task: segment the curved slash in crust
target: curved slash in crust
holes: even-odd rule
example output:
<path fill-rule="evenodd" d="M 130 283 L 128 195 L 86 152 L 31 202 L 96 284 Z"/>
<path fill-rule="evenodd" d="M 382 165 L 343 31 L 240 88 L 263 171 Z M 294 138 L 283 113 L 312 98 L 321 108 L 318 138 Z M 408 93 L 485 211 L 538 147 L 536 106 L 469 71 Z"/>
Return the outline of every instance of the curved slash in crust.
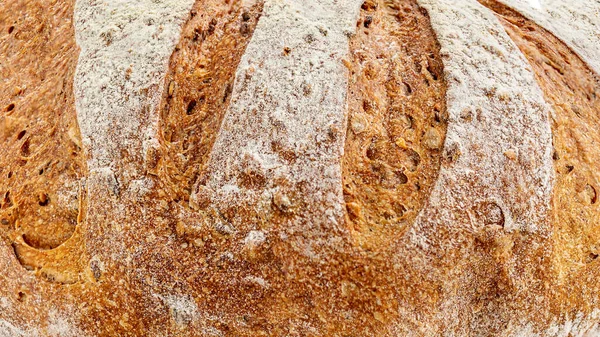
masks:
<path fill-rule="evenodd" d="M 385 243 L 396 241 L 413 223 L 429 196 L 438 175 L 448 119 L 446 105 L 446 83 L 438 44 L 426 14 L 417 5 L 415 0 L 370 0 L 363 3 L 357 34 L 350 41 L 352 64 L 349 83 L 348 104 L 349 122 L 343 160 L 343 184 L 347 213 L 347 224 L 356 243 L 367 249 L 381 249 L 390 245 Z"/>
<path fill-rule="evenodd" d="M 597 203 L 600 178 L 596 165 L 600 160 L 600 152 L 596 146 L 600 141 L 600 79 L 587 63 L 551 32 L 496 0 L 480 0 L 484 5 L 494 11 L 509 34 L 530 62 L 546 98 L 552 106 L 553 159 L 556 178 L 552 195 L 552 239 L 547 246 L 553 247 L 551 259 L 556 273 L 552 278 L 554 290 L 551 294 L 551 306 L 558 312 L 578 312 L 577 316 L 581 318 L 579 324 L 569 324 L 568 318 L 561 317 L 556 320 L 574 335 L 580 333 L 597 321 L 598 310 L 594 306 L 599 294 L 592 289 L 598 284 L 598 257 L 600 253 L 600 210 Z"/>
<path fill-rule="evenodd" d="M 94 249 L 102 249 L 98 242 L 102 242 L 104 229 L 115 224 L 130 224 L 126 217 L 127 209 L 137 209 L 139 204 L 131 205 L 149 190 L 152 183 L 146 175 L 145 168 L 146 153 L 157 147 L 158 117 L 157 110 L 170 56 L 179 38 L 181 26 L 190 12 L 194 0 L 140 1 L 114 1 L 78 0 L 75 7 L 75 32 L 77 42 L 81 49 L 74 81 L 74 90 L 77 113 L 83 144 L 88 153 L 89 174 L 87 180 L 88 204 L 86 217 L 91 229 L 85 233 L 89 245 L 88 254 L 95 255 Z M 112 245 L 124 244 L 113 239 Z"/>
<path fill-rule="evenodd" d="M 463 1 L 460 5 L 448 0 L 420 0 L 420 4 L 429 10 L 432 24 L 442 47 L 446 77 L 449 85 L 447 98 L 448 102 L 449 122 L 445 148 L 446 160 L 428 206 L 418 219 L 413 234 L 415 239 L 422 238 L 424 244 L 428 240 L 420 234 L 418 228 L 448 224 L 473 229 L 482 224 L 495 222 L 508 230 L 520 229 L 548 235 L 548 212 L 553 174 L 551 154 L 551 135 L 548 117 L 548 108 L 530 66 L 492 13 L 475 1 Z"/>
<path fill-rule="evenodd" d="M 89 171 L 101 171 L 107 168 L 119 175 L 118 180 L 126 185 L 128 180 L 141 177 L 144 173 L 142 169 L 146 151 L 157 143 L 158 117 L 156 113 L 170 55 L 179 39 L 180 29 L 193 4 L 194 0 L 144 1 L 127 2 L 78 0 L 75 10 L 75 20 L 76 38 L 81 50 L 74 83 L 78 119 L 84 144 L 89 152 Z"/>
<path fill-rule="evenodd" d="M 504 4 L 513 8 L 545 29 L 549 31 L 565 43 L 574 51 L 598 74 L 600 74 L 600 2 L 596 0 L 579 0 L 575 1 L 553 0 L 543 0 L 539 6 L 532 5 L 531 1 L 525 0 L 500 0 L 499 2 Z"/>
<path fill-rule="evenodd" d="M 77 224 L 94 212 L 97 194 L 116 195 L 120 187 L 141 176 L 145 150 L 156 141 L 157 117 L 154 112 L 159 98 L 158 89 L 163 83 L 168 59 L 179 36 L 179 29 L 193 1 L 173 1 L 169 3 L 148 1 L 142 4 L 138 3 L 90 1 L 81 0 L 74 5 L 75 27 L 75 37 L 81 49 L 73 82 L 76 110 L 82 141 L 77 130 L 68 133 L 79 148 L 85 147 L 89 156 L 88 165 L 89 171 L 87 195 L 82 195 L 86 189 L 79 185 Z M 81 241 L 82 230 L 79 225 L 72 231 L 72 235 L 56 244 L 57 239 L 49 240 L 35 232 L 24 230 L 25 234 L 15 238 L 13 245 L 15 253 L 23 265 L 37 270 L 51 280 L 63 283 L 71 283 L 77 280 L 82 267 L 80 261 L 86 247 Z M 31 157 L 35 159 L 32 150 L 34 142 L 23 130 L 16 139 L 25 139 L 20 149 L 24 164 Z M 44 192 L 40 196 L 39 204 L 45 206 L 51 201 Z M 8 192 L 3 198 L 10 201 Z M 14 110 L 13 103 L 7 110 Z M 38 30 L 43 33 L 44 24 Z M 95 196 L 87 201 L 88 195 Z"/>
<path fill-rule="evenodd" d="M 449 119 L 441 170 L 428 202 L 405 237 L 399 243 L 395 261 L 410 271 L 423 289 L 434 288 L 436 296 L 420 295 L 423 302 L 432 301 L 431 314 L 440 321 L 438 327 L 466 335 L 469 327 L 485 330 L 492 327 L 501 334 L 505 322 L 520 325 L 523 318 L 508 316 L 516 310 L 506 298 L 518 296 L 536 280 L 531 266 L 519 257 L 534 249 L 523 242 L 550 237 L 550 199 L 553 180 L 552 143 L 548 107 L 527 61 L 492 12 L 474 0 L 418 0 L 419 4 L 427 10 L 441 47 L 445 76 L 448 84 L 447 103 Z M 409 309 L 400 308 L 404 320 L 410 320 Z M 429 328 L 434 329 L 436 319 L 432 318 Z M 457 306 L 474 310 L 456 311 Z M 512 252 L 513 245 L 524 252 Z"/>
<path fill-rule="evenodd" d="M 85 266 L 82 257 L 85 246 L 80 244 L 83 218 L 85 211 L 85 195 L 81 177 L 85 175 L 87 170 L 77 123 L 72 83 L 79 51 L 76 45 L 72 20 L 75 1 L 58 2 L 11 0 L 0 3 L 0 20 L 2 27 L 0 38 L 0 75 L 3 79 L 3 89 L 0 95 L 0 194 L 0 237 L 4 238 L 21 265 L 36 274 L 56 283 L 72 283 L 77 281 Z M 10 270 L 4 263 L 15 263 L 15 258 L 0 258 L 1 270 Z M 25 284 L 26 275 L 10 276 L 15 283 Z"/>
<path fill-rule="evenodd" d="M 196 185 L 191 198 L 191 204 L 208 213 L 214 224 L 226 223 L 240 229 L 269 221 L 269 215 L 279 212 L 291 231 L 297 230 L 310 240 L 305 249 L 310 252 L 310 246 L 319 244 L 333 233 L 343 230 L 343 199 L 341 185 L 341 159 L 345 134 L 347 72 L 341 60 L 348 55 L 348 38 L 352 34 L 361 2 L 357 0 L 330 1 L 320 0 L 298 2 L 287 0 L 267 2 L 260 20 L 238 68 L 230 105 L 216 140 L 205 174 Z M 209 211 L 204 207 L 213 204 Z"/>

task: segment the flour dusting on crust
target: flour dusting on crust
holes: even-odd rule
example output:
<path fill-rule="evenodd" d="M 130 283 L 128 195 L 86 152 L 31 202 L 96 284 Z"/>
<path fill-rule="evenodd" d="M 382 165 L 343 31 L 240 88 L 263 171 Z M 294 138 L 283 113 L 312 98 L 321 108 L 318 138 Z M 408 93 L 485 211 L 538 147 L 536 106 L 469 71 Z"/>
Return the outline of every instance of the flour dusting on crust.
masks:
<path fill-rule="evenodd" d="M 307 232 L 315 229 L 315 236 L 331 237 L 331 231 L 337 232 L 342 225 L 343 207 L 341 176 L 341 160 L 345 135 L 347 72 L 342 61 L 349 51 L 348 37 L 353 32 L 361 1 L 355 0 L 332 1 L 318 0 L 300 2 L 288 0 L 267 2 L 262 16 L 238 68 L 230 106 L 224 119 L 210 159 L 205 177 L 196 187 L 196 191 L 192 196 L 192 203 L 201 204 L 211 200 L 218 214 L 234 207 L 245 207 L 255 214 L 271 213 L 273 205 L 278 211 L 291 214 L 298 209 L 298 224 L 308 224 Z M 225 219 L 235 225 L 242 217 Z"/>
<path fill-rule="evenodd" d="M 463 254 L 477 254 L 468 247 L 470 238 L 488 228 L 506 232 L 528 232 L 540 237 L 547 237 L 551 234 L 549 210 L 553 178 L 552 145 L 549 110 L 529 64 L 492 12 L 474 0 L 457 1 L 449 0 L 418 0 L 419 5 L 427 10 L 441 47 L 440 52 L 444 62 L 445 77 L 448 84 L 447 98 L 449 121 L 439 177 L 428 202 L 405 237 L 396 257 L 399 265 L 408 259 L 412 268 L 421 272 L 423 282 L 440 279 L 448 291 L 447 297 L 435 305 L 435 317 L 444 324 L 446 331 L 462 331 L 465 335 L 470 330 L 461 323 L 469 314 L 455 310 L 460 307 L 468 307 L 478 296 L 470 287 L 477 287 L 477 281 L 472 281 L 473 270 L 462 274 L 457 265 L 456 274 L 449 281 L 437 265 Z M 519 282 L 519 271 L 508 268 L 507 272 L 510 279 Z M 528 322 L 515 316 L 510 323 L 518 327 Z M 474 264 L 467 268 L 477 268 Z"/>
<path fill-rule="evenodd" d="M 539 6 L 533 6 L 530 0 L 500 0 L 499 1 L 511 7 L 549 31 L 564 42 L 584 60 L 585 60 L 596 73 L 600 75 L 600 2 L 596 0 L 577 0 L 573 1 L 557 0 L 547 0 L 541 1 Z"/>
<path fill-rule="evenodd" d="M 145 148 L 155 140 L 157 124 L 156 107 L 158 103 L 169 59 L 175 45 L 179 39 L 180 27 L 189 13 L 194 0 L 140 1 L 106 1 L 78 0 L 75 9 L 75 26 L 77 42 L 81 49 L 74 82 L 78 120 L 84 144 L 89 153 L 89 171 L 104 167 L 114 168 L 126 160 L 138 163 L 132 167 L 123 167 L 124 175 L 133 178 L 140 175 L 139 164 L 143 159 Z"/>
<path fill-rule="evenodd" d="M 507 230 L 520 229 L 545 233 L 548 229 L 548 211 L 553 173 L 551 155 L 551 133 L 548 117 L 548 108 L 528 63 L 491 12 L 474 0 L 457 3 L 449 0 L 422 0 L 418 2 L 429 11 L 433 28 L 437 33 L 449 86 L 448 97 L 449 122 L 445 147 L 446 159 L 437 184 L 434 188 L 429 204 L 418 218 L 412 234 L 420 240 L 427 241 L 418 231 L 422 226 L 473 226 L 474 218 L 483 217 L 484 223 L 503 225 Z"/>
<path fill-rule="evenodd" d="M 600 317 L 600 310 L 594 310 L 589 316 L 585 316 L 578 314 L 571 318 L 567 317 L 566 321 L 559 324 L 553 323 L 543 332 L 536 331 L 532 326 L 526 326 L 515 330 L 512 336 L 517 337 L 595 337 L 600 336 L 600 323 L 597 322 Z"/>
<path fill-rule="evenodd" d="M 15 326 L 11 323 L 5 320 L 0 319 L 0 337 L 12 337 L 27 336 L 29 333 Z"/>

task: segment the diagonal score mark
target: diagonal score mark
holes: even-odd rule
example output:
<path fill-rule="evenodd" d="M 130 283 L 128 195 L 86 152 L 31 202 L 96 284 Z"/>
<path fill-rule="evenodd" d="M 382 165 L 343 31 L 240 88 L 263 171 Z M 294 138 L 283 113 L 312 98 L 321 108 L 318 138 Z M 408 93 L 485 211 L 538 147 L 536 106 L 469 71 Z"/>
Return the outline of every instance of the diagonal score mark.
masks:
<path fill-rule="evenodd" d="M 357 0 L 330 1 L 318 0 L 300 2 L 286 0 L 266 2 L 262 16 L 238 68 L 230 105 L 215 143 L 205 176 L 200 178 L 191 197 L 192 205 L 202 209 L 211 204 L 218 217 L 237 227 L 250 217 L 262 215 L 272 207 L 293 217 L 295 222 L 305 225 L 306 233 L 316 240 L 331 233 L 328 227 L 336 231 L 342 229 L 343 203 L 341 184 L 341 160 L 345 135 L 347 72 L 341 61 L 349 52 L 348 38 L 354 30 L 361 2 Z"/>
<path fill-rule="evenodd" d="M 77 114 L 83 140 L 89 156 L 88 162 L 90 173 L 97 172 L 102 176 L 116 171 L 123 176 L 135 178 L 141 176 L 145 151 L 156 142 L 158 119 L 156 111 L 170 55 L 179 39 L 180 29 L 194 1 L 190 0 L 181 1 L 177 0 L 159 1 L 144 0 L 135 2 L 78 0 L 75 9 L 75 20 L 76 38 L 81 50 L 74 82 Z"/>
<path fill-rule="evenodd" d="M 549 31 L 565 43 L 581 57 L 598 74 L 600 74 L 600 2 L 596 0 L 579 0 L 575 1 L 547 0 L 540 2 L 538 7 L 533 2 L 524 0 L 500 0 L 499 2 L 511 7 Z"/>
<path fill-rule="evenodd" d="M 476 226 L 473 216 L 481 215 L 489 221 L 496 221 L 508 230 L 520 229 L 547 235 L 548 227 L 548 211 L 552 181 L 551 134 L 548 118 L 548 108 L 530 66 L 491 12 L 474 0 L 459 2 L 448 0 L 420 0 L 419 3 L 429 11 L 432 24 L 442 47 L 441 51 L 449 86 L 447 98 L 448 102 L 449 122 L 445 147 L 448 160 L 432 193 L 429 205 L 420 216 L 412 236 L 427 241 L 418 231 L 424 227 L 446 224 L 450 226 Z M 490 204 L 491 208 L 477 209 L 477 204 Z"/>
<path fill-rule="evenodd" d="M 432 335 L 438 334 L 435 329 L 442 327 L 459 335 L 468 334 L 472 326 L 459 323 L 468 320 L 478 320 L 478 316 L 469 310 L 456 310 L 456 308 L 472 308 L 483 296 L 494 293 L 494 288 L 478 287 L 483 284 L 496 284 L 500 281 L 493 271 L 505 268 L 508 280 L 526 288 L 522 281 L 534 278 L 530 270 L 521 267 L 526 263 L 516 258 L 513 264 L 500 262 L 486 254 L 481 255 L 475 242 L 484 233 L 497 233 L 498 236 L 525 235 L 542 240 L 551 236 L 550 203 L 553 180 L 552 142 L 548 107 L 529 64 L 493 13 L 474 0 L 418 0 L 419 5 L 427 10 L 439 43 L 448 88 L 446 100 L 449 118 L 441 169 L 428 201 L 408 232 L 396 246 L 394 261 L 409 270 L 420 287 L 435 289 L 435 300 L 427 310 L 430 320 L 414 313 L 412 307 L 398 307 L 402 321 L 418 322 L 428 320 Z M 487 301 L 485 318 L 487 326 L 501 326 L 503 321 L 520 325 L 519 317 L 515 318 L 504 315 L 505 299 L 514 296 L 511 290 L 497 291 L 499 302 Z M 428 295 L 424 294 L 417 303 L 427 303 Z M 524 247 L 525 256 L 536 247 Z M 402 329 L 400 323 L 390 329 Z"/>

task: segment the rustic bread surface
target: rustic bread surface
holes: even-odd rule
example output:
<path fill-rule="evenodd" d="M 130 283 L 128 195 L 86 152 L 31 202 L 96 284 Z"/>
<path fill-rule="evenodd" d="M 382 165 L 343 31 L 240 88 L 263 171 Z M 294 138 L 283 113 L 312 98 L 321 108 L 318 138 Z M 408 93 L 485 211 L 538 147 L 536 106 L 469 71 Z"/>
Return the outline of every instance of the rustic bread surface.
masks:
<path fill-rule="evenodd" d="M 66 1 L 6 0 L 0 4 L 0 71 L 4 90 L 0 91 L 0 303 L 0 336 L 591 336 L 600 334 L 598 189 L 600 86 L 598 1 L 588 0 L 538 8 L 523 0 L 388 0 L 224 1 L 220 0 Z"/>

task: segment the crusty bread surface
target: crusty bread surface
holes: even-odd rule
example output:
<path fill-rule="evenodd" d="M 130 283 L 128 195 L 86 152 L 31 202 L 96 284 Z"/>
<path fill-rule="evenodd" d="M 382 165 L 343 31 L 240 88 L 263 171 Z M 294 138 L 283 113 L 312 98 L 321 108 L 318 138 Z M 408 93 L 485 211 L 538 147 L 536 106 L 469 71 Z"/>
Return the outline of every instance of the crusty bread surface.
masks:
<path fill-rule="evenodd" d="M 0 9 L 0 336 L 600 336 L 600 211 L 599 206 L 600 78 L 598 74 L 600 35 L 600 5 L 593 0 L 540 9 L 521 0 L 163 0 L 117 1 L 103 0 L 3 0 Z"/>

